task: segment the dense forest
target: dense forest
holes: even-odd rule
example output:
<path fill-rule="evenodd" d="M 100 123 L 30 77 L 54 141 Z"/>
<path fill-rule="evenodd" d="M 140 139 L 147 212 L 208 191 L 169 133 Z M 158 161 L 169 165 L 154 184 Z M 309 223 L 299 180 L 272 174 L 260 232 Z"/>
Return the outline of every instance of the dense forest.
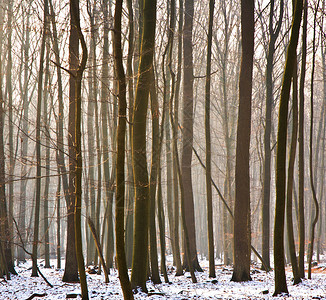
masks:
<path fill-rule="evenodd" d="M 326 58 L 325 0 L 242 0 L 238 1 L 224 0 L 78 0 L 62 1 L 0 0 L 0 274 L 7 282 L 27 260 L 32 262 L 31 277 L 40 276 L 51 285 L 40 269 L 40 260 L 45 267 L 63 269 L 62 282 L 80 283 L 82 299 L 89 299 L 86 270 L 91 266 L 109 282 L 110 274 L 117 270 L 124 299 L 133 299 L 137 290 L 147 293 L 148 279 L 154 284 L 169 282 L 169 276 L 185 276 L 184 280 L 196 283 L 198 274 L 206 271 L 211 279 L 216 277 L 216 260 L 232 268 L 231 282 L 252 281 L 252 263 L 257 264 L 265 272 L 274 271 L 274 295 L 287 294 L 286 266 L 291 265 L 294 285 L 312 277 L 312 267 L 323 261 L 326 240 L 325 211 Z M 205 269 L 201 263 L 204 257 L 209 263 Z M 171 255 L 172 265 L 166 262 Z"/>

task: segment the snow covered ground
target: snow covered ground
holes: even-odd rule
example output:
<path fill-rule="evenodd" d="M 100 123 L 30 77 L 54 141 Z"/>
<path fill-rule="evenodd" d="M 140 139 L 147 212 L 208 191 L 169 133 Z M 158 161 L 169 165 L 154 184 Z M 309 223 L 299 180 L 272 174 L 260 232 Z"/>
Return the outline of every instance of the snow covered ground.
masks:
<path fill-rule="evenodd" d="M 215 281 L 208 277 L 207 266 L 207 261 L 202 261 L 201 265 L 207 270 L 203 273 L 196 273 L 198 284 L 192 284 L 189 274 L 179 277 L 175 277 L 173 272 L 170 272 L 169 277 L 170 283 L 163 283 L 158 285 L 154 285 L 148 282 L 149 295 L 139 293 L 135 295 L 135 299 L 177 299 L 181 300 L 190 299 L 295 299 L 326 299 L 326 265 L 321 264 L 315 268 L 311 280 L 306 279 L 300 284 L 294 287 L 291 283 L 291 270 L 287 270 L 288 287 L 290 296 L 286 297 L 272 297 L 274 289 L 274 272 L 267 273 L 260 270 L 258 267 L 252 266 L 252 281 L 245 283 L 235 283 L 230 281 L 232 274 L 232 268 L 217 264 L 216 271 L 217 276 Z M 31 273 L 31 263 L 29 260 L 27 263 L 16 268 L 19 276 L 12 276 L 11 280 L 7 281 L 0 279 L 0 299 L 17 299 L 21 300 L 28 299 L 33 293 L 44 294 L 47 296 L 33 298 L 35 299 L 65 299 L 71 294 L 80 294 L 80 288 L 79 284 L 66 284 L 61 281 L 63 270 L 58 270 L 54 268 L 48 269 L 44 269 L 41 265 L 43 261 L 39 261 L 41 271 L 54 287 L 50 288 L 41 277 L 35 278 L 30 277 Z M 111 269 L 110 279 L 110 283 L 104 284 L 104 275 L 87 274 L 89 297 L 92 299 L 123 299 L 116 271 Z M 78 295 L 77 299 L 82 299 Z"/>

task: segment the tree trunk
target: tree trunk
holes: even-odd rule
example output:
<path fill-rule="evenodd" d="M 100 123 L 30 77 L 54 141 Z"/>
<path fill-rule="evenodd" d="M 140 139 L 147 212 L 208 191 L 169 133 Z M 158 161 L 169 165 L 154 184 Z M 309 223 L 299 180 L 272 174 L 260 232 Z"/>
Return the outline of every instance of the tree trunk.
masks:
<path fill-rule="evenodd" d="M 7 279 L 11 279 L 10 278 L 9 272 L 16 275 L 17 274 L 14 268 L 14 262 L 13 264 L 11 245 L 9 225 L 9 219 L 6 200 L 5 183 L 5 164 L 4 141 L 4 101 L 2 89 L 2 54 L 0 51 L 0 217 L 2 221 L 0 224 L 0 233 L 1 235 L 0 248 L 2 260 L 1 267 L 1 273 L 7 275 Z M 0 30 L 2 31 L 2 26 L 0 26 Z"/>
<path fill-rule="evenodd" d="M 150 180 L 149 184 L 150 204 L 150 217 L 149 224 L 150 246 L 150 257 L 151 275 L 151 279 L 154 284 L 158 284 L 162 282 L 159 275 L 157 246 L 156 231 L 156 197 L 157 185 L 158 173 L 160 166 L 160 158 L 161 142 L 160 135 L 163 134 L 160 130 L 159 125 L 159 109 L 155 85 L 155 77 L 153 67 L 151 70 L 150 103 L 151 103 L 152 127 L 152 156 L 151 161 Z"/>
<path fill-rule="evenodd" d="M 285 167 L 286 163 L 287 124 L 288 112 L 288 105 L 290 93 L 291 81 L 296 60 L 296 50 L 298 41 L 302 11 L 302 0 L 296 0 L 290 40 L 286 56 L 286 61 L 282 84 L 279 114 L 277 141 L 276 172 L 276 196 L 275 213 L 274 236 L 274 261 L 275 283 L 275 290 L 273 295 L 276 296 L 282 293 L 288 293 L 285 273 L 284 258 L 284 226 L 285 204 L 286 176 L 286 171 Z"/>
<path fill-rule="evenodd" d="M 28 172 L 26 163 L 28 158 L 28 137 L 26 133 L 28 132 L 29 128 L 28 120 L 29 116 L 28 89 L 29 67 L 28 63 L 29 57 L 30 30 L 29 32 L 30 20 L 29 14 L 30 12 L 30 6 L 29 6 L 26 13 L 26 24 L 24 28 L 25 34 L 24 44 L 22 45 L 24 72 L 23 78 L 24 78 L 22 93 L 23 111 L 22 125 L 21 144 L 21 158 L 24 163 L 22 163 L 21 172 L 21 176 L 22 178 L 26 177 Z M 18 226 L 22 239 L 25 243 L 26 237 L 26 192 L 27 180 L 21 180 L 20 185 L 19 215 Z M 25 262 L 25 252 L 20 246 L 18 249 L 18 262 Z"/>
<path fill-rule="evenodd" d="M 210 122 L 210 94 L 211 76 L 212 36 L 212 32 L 215 0 L 210 0 L 209 5 L 209 25 L 208 32 L 207 51 L 206 74 L 205 97 L 205 126 L 206 148 L 206 176 L 207 210 L 207 219 L 208 241 L 209 270 L 209 277 L 216 278 L 215 271 L 214 249 L 213 226 L 213 211 L 212 198 L 211 175 L 211 145 Z"/>
<path fill-rule="evenodd" d="M 299 147 L 298 151 L 299 153 L 299 157 L 298 161 L 299 167 L 299 270 L 301 278 L 305 278 L 304 260 L 305 254 L 305 231 L 304 208 L 304 148 L 304 87 L 305 83 L 306 63 L 306 52 L 307 44 L 306 46 L 307 30 L 307 0 L 305 0 L 304 3 L 303 21 L 302 38 L 302 48 L 301 71 L 300 79 L 299 96 L 299 137 L 298 135 Z"/>
<path fill-rule="evenodd" d="M 262 210 L 262 256 L 268 268 L 270 268 L 270 192 L 271 170 L 271 132 L 272 124 L 273 94 L 273 70 L 274 60 L 275 44 L 280 31 L 282 22 L 284 5 L 283 0 L 280 3 L 280 14 L 275 31 L 273 27 L 274 9 L 275 0 L 270 1 L 269 30 L 270 37 L 267 56 L 266 79 L 266 104 L 265 121 L 264 148 L 264 152 L 265 156 L 264 161 L 264 172 Z"/>
<path fill-rule="evenodd" d="M 236 152 L 235 185 L 234 229 L 234 269 L 231 281 L 246 281 L 251 280 L 250 273 L 251 244 L 250 197 L 249 151 L 250 143 L 251 115 L 252 79 L 253 60 L 254 48 L 254 1 L 250 0 L 241 0 L 241 25 L 242 47 L 242 57 L 239 84 L 239 107 Z"/>
<path fill-rule="evenodd" d="M 83 167 L 82 163 L 81 140 L 81 102 L 82 76 L 86 66 L 87 58 L 87 50 L 85 41 L 80 27 L 79 10 L 79 5 L 78 0 L 70 0 L 70 16 L 74 21 L 76 27 L 78 38 L 77 43 L 80 41 L 82 49 L 82 58 L 77 68 L 75 78 L 75 124 L 75 128 L 74 132 L 75 140 L 74 146 L 75 150 L 75 158 L 76 166 L 75 164 L 74 188 L 75 186 L 74 199 L 75 203 L 74 210 L 75 238 L 75 246 L 77 262 L 80 280 L 82 299 L 87 300 L 89 299 L 88 292 L 82 246 L 81 219 L 82 189 L 82 175 Z"/>
<path fill-rule="evenodd" d="M 178 125 L 179 99 L 181 76 L 182 52 L 182 41 L 183 19 L 183 1 L 179 0 L 179 10 L 178 33 L 178 45 L 177 76 L 173 73 L 172 68 L 172 56 L 169 63 L 170 67 L 169 67 L 172 79 L 172 89 L 170 99 L 170 106 L 169 111 L 171 124 L 172 134 L 172 142 L 173 164 L 173 197 L 174 201 L 173 205 L 174 215 L 174 226 L 173 230 L 174 234 L 173 239 L 173 243 L 175 248 L 175 252 L 176 276 L 181 276 L 183 273 L 181 261 L 180 250 L 179 217 L 180 219 L 179 196 L 179 192 L 178 171 L 179 161 L 177 161 L 178 157 L 178 135 L 177 131 Z M 172 7 L 172 1 L 171 4 Z"/>
<path fill-rule="evenodd" d="M 147 292 L 146 284 L 147 274 L 148 243 L 149 207 L 149 194 L 146 149 L 146 123 L 151 71 L 153 59 L 153 55 L 155 40 L 156 6 L 156 0 L 144 0 L 143 21 L 143 32 L 141 46 L 140 62 L 134 107 L 132 138 L 132 155 L 134 176 L 135 194 L 135 211 L 134 234 L 133 256 L 132 267 L 131 284 L 134 289 L 139 288 Z"/>
<path fill-rule="evenodd" d="M 42 35 L 42 39 L 40 53 L 40 61 L 38 79 L 38 90 L 37 105 L 36 128 L 36 135 L 35 139 L 36 143 L 36 188 L 35 199 L 34 222 L 33 247 L 32 252 L 33 259 L 32 260 L 32 276 L 34 277 L 38 276 L 37 265 L 38 252 L 39 234 L 40 205 L 41 197 L 41 169 L 42 171 L 41 159 L 41 112 L 43 96 L 43 74 L 45 47 L 46 40 L 47 36 L 48 26 L 48 1 L 46 0 L 44 2 L 43 30 Z"/>
<path fill-rule="evenodd" d="M 75 139 L 75 120 L 76 114 L 75 109 L 76 105 L 75 100 L 76 82 L 75 77 L 78 66 L 79 48 L 79 40 L 76 19 L 72 17 L 70 19 L 69 54 L 69 68 L 71 73 L 69 79 L 69 106 L 68 125 L 69 169 L 69 203 L 67 203 L 67 232 L 66 255 L 66 261 L 63 279 L 64 282 L 79 282 L 78 273 L 78 267 L 76 254 L 75 235 L 74 210 L 75 206 L 74 200 L 75 190 L 74 184 L 76 165 L 76 149 L 74 145 Z M 73 3 L 75 3 L 77 8 L 75 12 L 79 19 L 79 0 L 73 0 L 74 2 L 70 2 L 70 14 L 73 15 Z"/>
<path fill-rule="evenodd" d="M 133 102 L 134 98 L 134 89 L 133 70 L 132 63 L 133 65 L 134 42 L 134 24 L 133 9 L 132 0 L 127 0 L 128 16 L 128 25 L 129 29 L 128 44 L 127 67 L 128 84 L 129 108 L 128 113 L 129 121 L 129 125 L 127 139 L 129 142 L 128 149 L 131 149 L 132 131 Z M 127 151 L 127 173 L 129 183 L 127 193 L 126 229 L 126 253 L 127 265 L 129 269 L 131 267 L 132 259 L 133 230 L 133 209 L 134 205 L 133 176 L 131 151 Z"/>
<path fill-rule="evenodd" d="M 95 80 L 93 77 L 94 74 L 93 69 L 96 68 L 94 64 L 95 58 L 93 59 L 96 51 L 94 48 L 96 45 L 95 35 L 94 12 L 94 7 L 92 10 L 90 2 L 87 6 L 90 20 L 91 32 L 89 60 L 89 73 L 88 80 L 89 92 L 89 96 L 87 106 L 87 133 L 88 155 L 88 184 L 90 208 L 90 213 L 89 215 L 94 223 L 96 223 L 95 210 L 96 210 L 95 191 L 95 159 L 94 134 L 94 110 L 95 102 L 97 101 L 95 91 Z M 95 247 L 94 240 L 89 233 L 89 238 L 87 242 L 87 264 L 97 264 L 97 255 L 95 251 Z M 101 166 L 97 165 L 97 169 Z M 97 122 L 95 127 L 98 127 Z M 97 227 L 96 229 L 98 233 L 99 232 Z M 95 73 L 96 76 L 96 70 Z"/>
<path fill-rule="evenodd" d="M 43 197 L 43 223 L 44 245 L 44 250 L 45 268 L 50 268 L 50 251 L 49 247 L 50 243 L 49 230 L 49 199 L 50 173 L 50 132 L 49 128 L 50 120 L 50 116 L 48 112 L 48 106 L 51 108 L 53 103 L 50 102 L 50 105 L 48 105 L 49 92 L 50 79 L 49 62 L 49 56 L 50 52 L 49 43 L 47 43 L 46 48 L 46 62 L 44 84 L 44 99 L 43 101 L 44 105 L 43 109 L 44 121 L 44 128 L 45 132 L 44 136 L 45 140 L 45 179 Z"/>
<path fill-rule="evenodd" d="M 293 278 L 294 285 L 301 282 L 301 278 L 300 278 L 297 260 L 296 253 L 293 228 L 292 207 L 293 184 L 294 178 L 294 165 L 295 161 L 297 140 L 298 124 L 298 104 L 297 71 L 297 64 L 296 60 L 294 65 L 293 80 L 293 93 L 292 97 L 293 99 L 292 112 L 293 116 L 292 127 L 292 133 L 290 150 L 289 157 L 288 172 L 288 176 L 286 196 L 286 214 L 287 234 L 287 238 L 289 246 L 289 252 L 292 268 L 294 280 Z"/>
<path fill-rule="evenodd" d="M 185 0 L 184 17 L 185 20 L 183 30 L 183 54 L 184 64 L 183 75 L 184 79 L 183 84 L 183 101 L 182 124 L 183 128 L 182 145 L 182 156 L 181 160 L 183 185 L 185 195 L 184 199 L 186 224 L 189 235 L 190 256 L 189 258 L 195 270 L 202 271 L 198 261 L 197 254 L 195 226 L 194 205 L 191 168 L 192 156 L 193 134 L 193 82 L 194 78 L 193 73 L 193 51 L 192 36 L 193 24 L 194 4 L 194 0 Z M 185 259 L 184 261 L 184 267 L 189 268 Z"/>
<path fill-rule="evenodd" d="M 313 106 L 314 94 L 314 74 L 315 70 L 316 44 L 316 29 L 317 15 L 319 3 L 319 0 L 318 1 L 315 8 L 314 16 L 313 49 L 312 47 L 313 55 L 312 61 L 311 82 L 310 91 L 311 95 L 310 102 L 311 100 L 310 113 L 310 144 L 309 148 L 310 152 L 309 160 L 310 182 L 315 210 L 314 212 L 315 214 L 311 224 L 310 233 L 310 241 L 308 245 L 308 279 L 311 279 L 311 272 L 313 252 L 314 243 L 315 235 L 315 227 L 317 223 L 319 215 L 319 204 L 317 198 L 313 174 L 313 132 L 314 110 Z"/>
<path fill-rule="evenodd" d="M 61 269 L 61 210 L 60 212 L 61 208 L 61 180 L 60 176 L 58 176 L 58 180 L 56 196 L 56 218 L 57 216 L 56 223 L 57 227 L 56 228 L 56 239 L 57 243 L 56 247 L 57 263 L 57 268 L 60 269 Z"/>
<path fill-rule="evenodd" d="M 126 115 L 127 111 L 126 98 L 126 83 L 122 58 L 121 33 L 122 0 L 118 0 L 116 3 L 114 19 L 114 60 L 118 83 L 118 90 L 119 112 L 117 136 L 117 153 L 116 176 L 116 209 L 115 213 L 116 217 L 115 229 L 116 233 L 116 240 L 117 262 L 120 281 L 124 297 L 124 299 L 134 299 L 129 279 L 125 253 L 124 228 L 125 178 L 125 147 L 126 125 Z"/>

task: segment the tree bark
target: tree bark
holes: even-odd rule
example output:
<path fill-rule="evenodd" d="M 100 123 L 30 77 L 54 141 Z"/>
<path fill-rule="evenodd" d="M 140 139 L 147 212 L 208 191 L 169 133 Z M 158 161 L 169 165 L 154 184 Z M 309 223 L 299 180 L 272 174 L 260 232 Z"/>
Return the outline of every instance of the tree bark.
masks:
<path fill-rule="evenodd" d="M 37 105 L 36 128 L 36 135 L 35 139 L 36 143 L 36 186 L 35 199 L 34 222 L 33 247 L 32 252 L 33 256 L 32 273 L 32 277 L 38 276 L 37 265 L 38 252 L 39 236 L 39 225 L 40 213 L 41 191 L 41 170 L 42 172 L 41 158 L 41 111 L 43 96 L 43 81 L 44 65 L 45 45 L 47 36 L 48 26 L 48 0 L 44 0 L 44 5 L 43 26 L 42 39 L 40 53 L 40 61 L 38 79 L 38 90 Z"/>
<path fill-rule="evenodd" d="M 207 48 L 206 76 L 205 93 L 205 126 L 206 148 L 206 173 L 207 213 L 208 246 L 209 266 L 209 277 L 216 278 L 215 271 L 214 249 L 213 226 L 213 211 L 212 198 L 211 175 L 211 145 L 210 122 L 210 96 L 211 74 L 211 67 L 212 45 L 212 32 L 215 0 L 210 0 L 209 5 L 209 21 Z"/>
<path fill-rule="evenodd" d="M 252 75 L 254 47 L 254 1 L 250 0 L 241 0 L 241 26 L 242 48 L 242 57 L 239 84 L 239 105 L 236 152 L 235 185 L 234 229 L 234 269 L 231 281 L 246 281 L 251 280 L 250 273 L 251 240 L 250 201 L 250 185 L 249 162 L 250 133 L 251 125 L 251 108 L 252 86 Z"/>
<path fill-rule="evenodd" d="M 273 70 L 274 60 L 275 44 L 280 31 L 283 17 L 283 9 L 284 5 L 283 0 L 280 3 L 280 12 L 275 31 L 273 27 L 274 9 L 275 0 L 270 1 L 269 30 L 270 37 L 267 56 L 266 77 L 266 104 L 265 121 L 264 148 L 264 152 L 265 156 L 264 161 L 264 170 L 262 210 L 262 256 L 268 268 L 270 268 L 270 192 L 271 170 L 271 132 L 272 124 L 273 94 Z"/>
<path fill-rule="evenodd" d="M 185 216 L 186 224 L 189 236 L 190 255 L 189 259 L 192 264 L 194 269 L 198 271 L 203 271 L 198 262 L 197 253 L 195 227 L 194 205 L 191 168 L 192 156 L 193 134 L 193 82 L 194 78 L 193 71 L 193 53 L 192 34 L 193 26 L 194 4 L 194 0 L 185 0 L 184 14 L 183 41 L 183 58 L 184 62 L 183 77 L 183 101 L 182 124 L 183 128 L 182 143 L 182 155 L 181 159 L 182 175 L 182 182 L 185 195 L 184 200 Z M 187 260 L 184 260 L 184 267 L 188 269 Z"/>
<path fill-rule="evenodd" d="M 75 140 L 74 146 L 75 150 L 75 161 L 76 163 L 74 173 L 74 185 L 75 189 L 74 194 L 74 202 L 75 200 L 74 211 L 75 237 L 75 246 L 77 262 L 80 280 L 82 297 L 83 300 L 89 300 L 85 269 L 82 246 L 81 220 L 82 190 L 82 175 L 83 167 L 82 163 L 81 140 L 81 107 L 82 97 L 81 99 L 82 79 L 83 73 L 85 69 L 87 60 L 87 50 L 85 41 L 80 27 L 79 10 L 79 5 L 78 0 L 70 0 L 70 16 L 73 20 L 76 27 L 78 38 L 77 43 L 80 42 L 82 49 L 82 57 L 76 71 L 75 80 L 75 128 L 74 132 Z"/>
<path fill-rule="evenodd" d="M 285 68 L 283 76 L 279 113 L 279 117 L 277 139 L 276 173 L 276 196 L 275 213 L 274 236 L 274 262 L 275 284 L 275 290 L 273 295 L 276 296 L 282 293 L 288 293 L 285 273 L 284 258 L 284 226 L 285 204 L 286 176 L 286 171 L 285 167 L 286 163 L 287 124 L 288 112 L 288 105 L 290 93 L 291 81 L 293 73 L 294 65 L 296 61 L 296 50 L 298 41 L 302 11 L 302 0 L 296 0 L 296 2 L 293 21 L 291 29 L 291 35 L 289 45 L 287 50 Z"/>
<path fill-rule="evenodd" d="M 313 48 L 312 47 L 313 55 L 312 61 L 311 82 L 310 91 L 311 95 L 310 100 L 311 104 L 310 109 L 311 110 L 310 115 L 310 143 L 309 148 L 310 152 L 309 159 L 310 182 L 315 210 L 314 212 L 315 214 L 311 224 L 310 233 L 310 241 L 308 245 L 308 279 L 311 279 L 311 273 L 312 263 L 313 251 L 315 236 L 315 229 L 319 216 L 319 210 L 320 210 L 318 201 L 316 193 L 316 188 L 314 183 L 313 170 L 313 132 L 314 110 L 313 106 L 314 102 L 314 76 L 315 68 L 316 46 L 316 31 L 317 15 L 319 4 L 319 0 L 318 1 L 315 8 L 314 16 Z"/>
<path fill-rule="evenodd" d="M 305 231 L 304 208 L 304 148 L 304 88 L 305 82 L 306 64 L 307 44 L 306 46 L 307 32 L 307 0 L 305 0 L 304 3 L 303 19 L 302 40 L 302 48 L 301 71 L 300 77 L 299 96 L 299 134 L 298 139 L 299 143 L 299 147 L 298 151 L 299 153 L 298 163 L 299 167 L 299 260 L 298 258 L 300 277 L 305 278 L 304 260 L 305 254 Z"/>
<path fill-rule="evenodd" d="M 121 34 L 122 0 L 118 0 L 116 3 L 114 19 L 114 56 L 115 68 L 118 81 L 118 90 L 119 112 L 117 136 L 117 153 L 116 176 L 116 209 L 115 213 L 116 217 L 115 229 L 116 233 L 116 246 L 119 277 L 124 297 L 124 299 L 134 299 L 128 274 L 125 252 L 124 232 L 125 190 L 125 148 L 126 126 L 126 115 L 127 111 L 126 96 L 126 82 L 122 59 Z"/>
<path fill-rule="evenodd" d="M 74 200 L 75 186 L 74 186 L 76 163 L 76 150 L 74 145 L 75 139 L 75 119 L 76 115 L 75 108 L 76 105 L 75 100 L 76 82 L 75 77 L 78 66 L 79 48 L 79 40 L 76 21 L 72 16 L 70 19 L 69 53 L 69 68 L 71 73 L 69 79 L 69 107 L 68 124 L 69 170 L 69 180 L 68 184 L 69 188 L 69 203 L 67 203 L 67 232 L 66 255 L 66 261 L 63 279 L 64 282 L 79 282 L 78 273 L 78 267 L 76 254 L 75 235 L 74 209 L 75 205 Z M 79 0 L 73 0 L 77 7 L 76 12 L 79 19 Z M 70 14 L 73 14 L 72 10 L 73 10 L 72 2 L 70 0 Z"/>
<path fill-rule="evenodd" d="M 293 280 L 294 284 L 297 284 L 301 282 L 301 278 L 300 278 L 297 260 L 296 253 L 293 228 L 292 207 L 293 184 L 294 180 L 294 167 L 296 152 L 297 141 L 298 123 L 298 104 L 297 71 L 297 62 L 296 60 L 294 65 L 293 80 L 293 92 L 292 99 L 293 97 L 292 113 L 293 117 L 292 126 L 292 133 L 290 150 L 289 157 L 288 172 L 288 176 L 286 196 L 286 218 L 287 232 L 287 236 L 289 247 L 289 251 L 293 274 L 294 279 Z"/>
<path fill-rule="evenodd" d="M 135 195 L 135 210 L 134 233 L 133 255 L 131 281 L 133 289 L 139 288 L 144 291 L 147 291 L 146 285 L 147 273 L 148 245 L 149 206 L 149 198 L 148 177 L 146 151 L 146 122 L 151 71 L 153 59 L 153 54 L 155 42 L 156 4 L 156 0 L 144 0 L 143 17 L 143 32 L 141 44 L 140 64 L 137 79 L 137 84 L 133 118 L 132 141 L 132 157 L 134 177 Z"/>

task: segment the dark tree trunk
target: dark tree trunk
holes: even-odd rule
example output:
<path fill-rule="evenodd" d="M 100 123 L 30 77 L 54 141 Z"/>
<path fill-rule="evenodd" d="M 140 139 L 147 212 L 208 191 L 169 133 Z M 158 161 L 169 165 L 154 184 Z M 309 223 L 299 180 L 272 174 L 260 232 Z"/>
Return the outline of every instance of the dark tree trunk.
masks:
<path fill-rule="evenodd" d="M 153 54 L 155 42 L 156 6 L 156 0 L 144 0 L 143 21 L 143 32 L 141 44 L 140 64 L 137 79 L 136 97 L 135 97 L 132 134 L 132 156 L 134 176 L 135 196 L 135 210 L 134 233 L 133 256 L 131 282 L 133 289 L 139 288 L 147 292 L 146 286 L 148 258 L 149 200 L 148 175 L 146 153 L 146 123 L 151 71 L 153 59 Z"/>
<path fill-rule="evenodd" d="M 81 139 L 81 103 L 82 77 L 86 66 L 87 58 L 87 50 L 85 41 L 80 27 L 79 10 L 79 5 L 78 0 L 70 0 L 70 18 L 74 20 L 77 32 L 77 45 L 80 42 L 82 50 L 82 57 L 80 63 L 78 62 L 75 78 L 75 104 L 74 135 L 75 139 L 74 143 L 75 161 L 74 179 L 73 183 L 75 188 L 74 193 L 74 214 L 75 236 L 75 247 L 78 269 L 80 279 L 82 299 L 87 300 L 89 299 L 88 292 L 82 246 L 81 220 L 82 190 L 82 175 L 83 167 L 82 162 Z"/>
<path fill-rule="evenodd" d="M 311 112 L 310 113 L 310 143 L 309 148 L 310 152 L 309 159 L 310 183 L 312 194 L 313 201 L 315 208 L 314 213 L 314 217 L 311 223 L 310 234 L 310 241 L 308 245 L 308 279 L 311 279 L 311 273 L 312 263 L 313 251 L 315 236 L 315 229 L 319 216 L 319 210 L 320 210 L 318 201 L 316 193 L 316 189 L 314 181 L 313 172 L 313 132 L 314 110 L 313 106 L 314 102 L 314 76 L 315 68 L 316 46 L 316 32 L 317 16 L 319 1 L 318 1 L 315 7 L 314 17 L 313 48 L 312 47 L 313 55 L 312 61 L 311 82 L 310 91 L 311 95 L 310 100 L 311 103 L 310 108 Z M 317 160 L 317 154 L 315 158 Z"/>
<path fill-rule="evenodd" d="M 118 89 L 119 113 L 117 137 L 117 153 L 116 176 L 117 183 L 116 186 L 116 224 L 115 222 L 116 239 L 117 261 L 120 281 L 124 297 L 124 299 L 134 299 L 129 279 L 125 253 L 124 232 L 125 182 L 125 148 L 126 126 L 126 115 L 127 111 L 126 96 L 126 81 L 123 66 L 122 56 L 121 37 L 122 0 L 117 0 L 116 5 L 114 19 L 114 56 L 115 66 L 118 82 Z"/>
<path fill-rule="evenodd" d="M 292 99 L 293 97 L 292 113 L 293 117 L 292 126 L 292 133 L 290 151 L 289 157 L 288 174 L 287 188 L 286 195 L 286 218 L 287 232 L 287 236 L 289 247 L 289 251 L 293 274 L 294 279 L 293 280 L 294 284 L 297 284 L 301 282 L 298 266 L 295 246 L 293 226 L 292 209 L 293 181 L 294 183 L 294 167 L 296 152 L 297 141 L 298 123 L 298 105 L 297 70 L 297 62 L 296 60 L 294 65 L 293 80 L 293 92 Z"/>
<path fill-rule="evenodd" d="M 182 182 L 185 194 L 184 196 L 185 216 L 186 224 L 189 236 L 190 255 L 189 259 L 193 265 L 194 269 L 198 271 L 202 271 L 198 261 L 197 254 L 195 224 L 194 205 L 191 170 L 193 137 L 193 82 L 194 78 L 193 71 L 193 53 L 192 34 L 193 26 L 194 4 L 194 0 L 185 0 L 184 15 L 185 20 L 183 30 L 183 46 L 184 64 L 183 75 L 184 79 L 183 84 L 183 101 L 182 124 L 183 128 L 181 165 L 182 169 Z M 184 267 L 189 268 L 185 259 L 184 261 Z"/>
<path fill-rule="evenodd" d="M 305 254 L 305 231 L 304 208 L 304 148 L 304 87 L 305 83 L 306 63 L 306 59 L 307 47 L 306 43 L 307 35 L 307 0 L 305 0 L 304 3 L 303 21 L 302 38 L 302 48 L 301 71 L 300 77 L 299 96 L 299 134 L 298 138 L 299 144 L 298 150 L 299 154 L 298 162 L 299 166 L 299 263 L 299 270 L 301 278 L 305 278 L 304 260 Z"/>
<path fill-rule="evenodd" d="M 205 98 L 205 126 L 206 148 L 206 182 L 207 204 L 207 218 L 208 240 L 209 269 L 209 277 L 216 278 L 215 271 L 214 248 L 213 227 L 213 212 L 212 197 L 211 174 L 211 145 L 210 122 L 210 96 L 211 74 L 211 67 L 212 45 L 212 32 L 215 0 L 210 0 L 209 5 L 209 24 L 208 33 L 207 50 L 206 75 Z"/>
<path fill-rule="evenodd" d="M 252 75 L 254 47 L 254 0 L 241 0 L 241 17 L 242 57 L 239 84 L 239 105 L 236 152 L 235 185 L 234 229 L 234 269 L 231 281 L 246 281 L 251 280 L 250 273 L 251 240 L 250 201 L 250 186 L 249 163 L 250 132 L 251 128 L 251 108 L 252 86 Z"/>
<path fill-rule="evenodd" d="M 76 106 L 75 99 L 76 82 L 75 77 L 78 66 L 79 48 L 79 40 L 77 26 L 75 18 L 70 17 L 69 55 L 69 68 L 71 73 L 69 80 L 69 110 L 68 131 L 69 163 L 69 203 L 67 203 L 67 232 L 66 255 L 66 261 L 63 279 L 64 282 L 79 282 L 78 273 L 78 269 L 76 253 L 75 238 L 74 209 L 75 205 L 74 200 L 75 187 L 74 186 L 76 163 L 76 150 L 74 146 L 75 136 L 75 118 L 76 114 L 75 109 Z M 76 13 L 79 19 L 79 0 L 74 1 L 76 8 L 77 6 Z M 70 9 L 71 15 L 74 8 L 70 0 Z"/>
<path fill-rule="evenodd" d="M 283 76 L 279 113 L 279 117 L 277 139 L 276 173 L 276 197 L 274 235 L 274 258 L 275 286 L 274 297 L 282 293 L 288 293 L 285 273 L 284 256 L 284 227 L 286 180 L 286 155 L 287 133 L 288 104 L 290 95 L 291 81 L 293 73 L 294 65 L 296 61 L 296 50 L 298 41 L 302 11 L 302 0 L 297 0 L 294 12 L 294 17 L 292 25 L 290 41 L 287 51 L 285 68 Z"/>
<path fill-rule="evenodd" d="M 268 268 L 270 268 L 270 192 L 271 170 L 271 137 L 272 119 L 273 97 L 273 70 L 274 60 L 275 44 L 280 31 L 283 15 L 283 10 L 284 4 L 281 0 L 280 7 L 280 14 L 276 29 L 273 28 L 274 6 L 275 1 L 272 0 L 270 4 L 269 27 L 269 31 L 270 39 L 268 47 L 266 74 L 266 106 L 265 119 L 264 150 L 265 155 L 264 162 L 264 172 L 262 210 L 262 256 Z"/>

